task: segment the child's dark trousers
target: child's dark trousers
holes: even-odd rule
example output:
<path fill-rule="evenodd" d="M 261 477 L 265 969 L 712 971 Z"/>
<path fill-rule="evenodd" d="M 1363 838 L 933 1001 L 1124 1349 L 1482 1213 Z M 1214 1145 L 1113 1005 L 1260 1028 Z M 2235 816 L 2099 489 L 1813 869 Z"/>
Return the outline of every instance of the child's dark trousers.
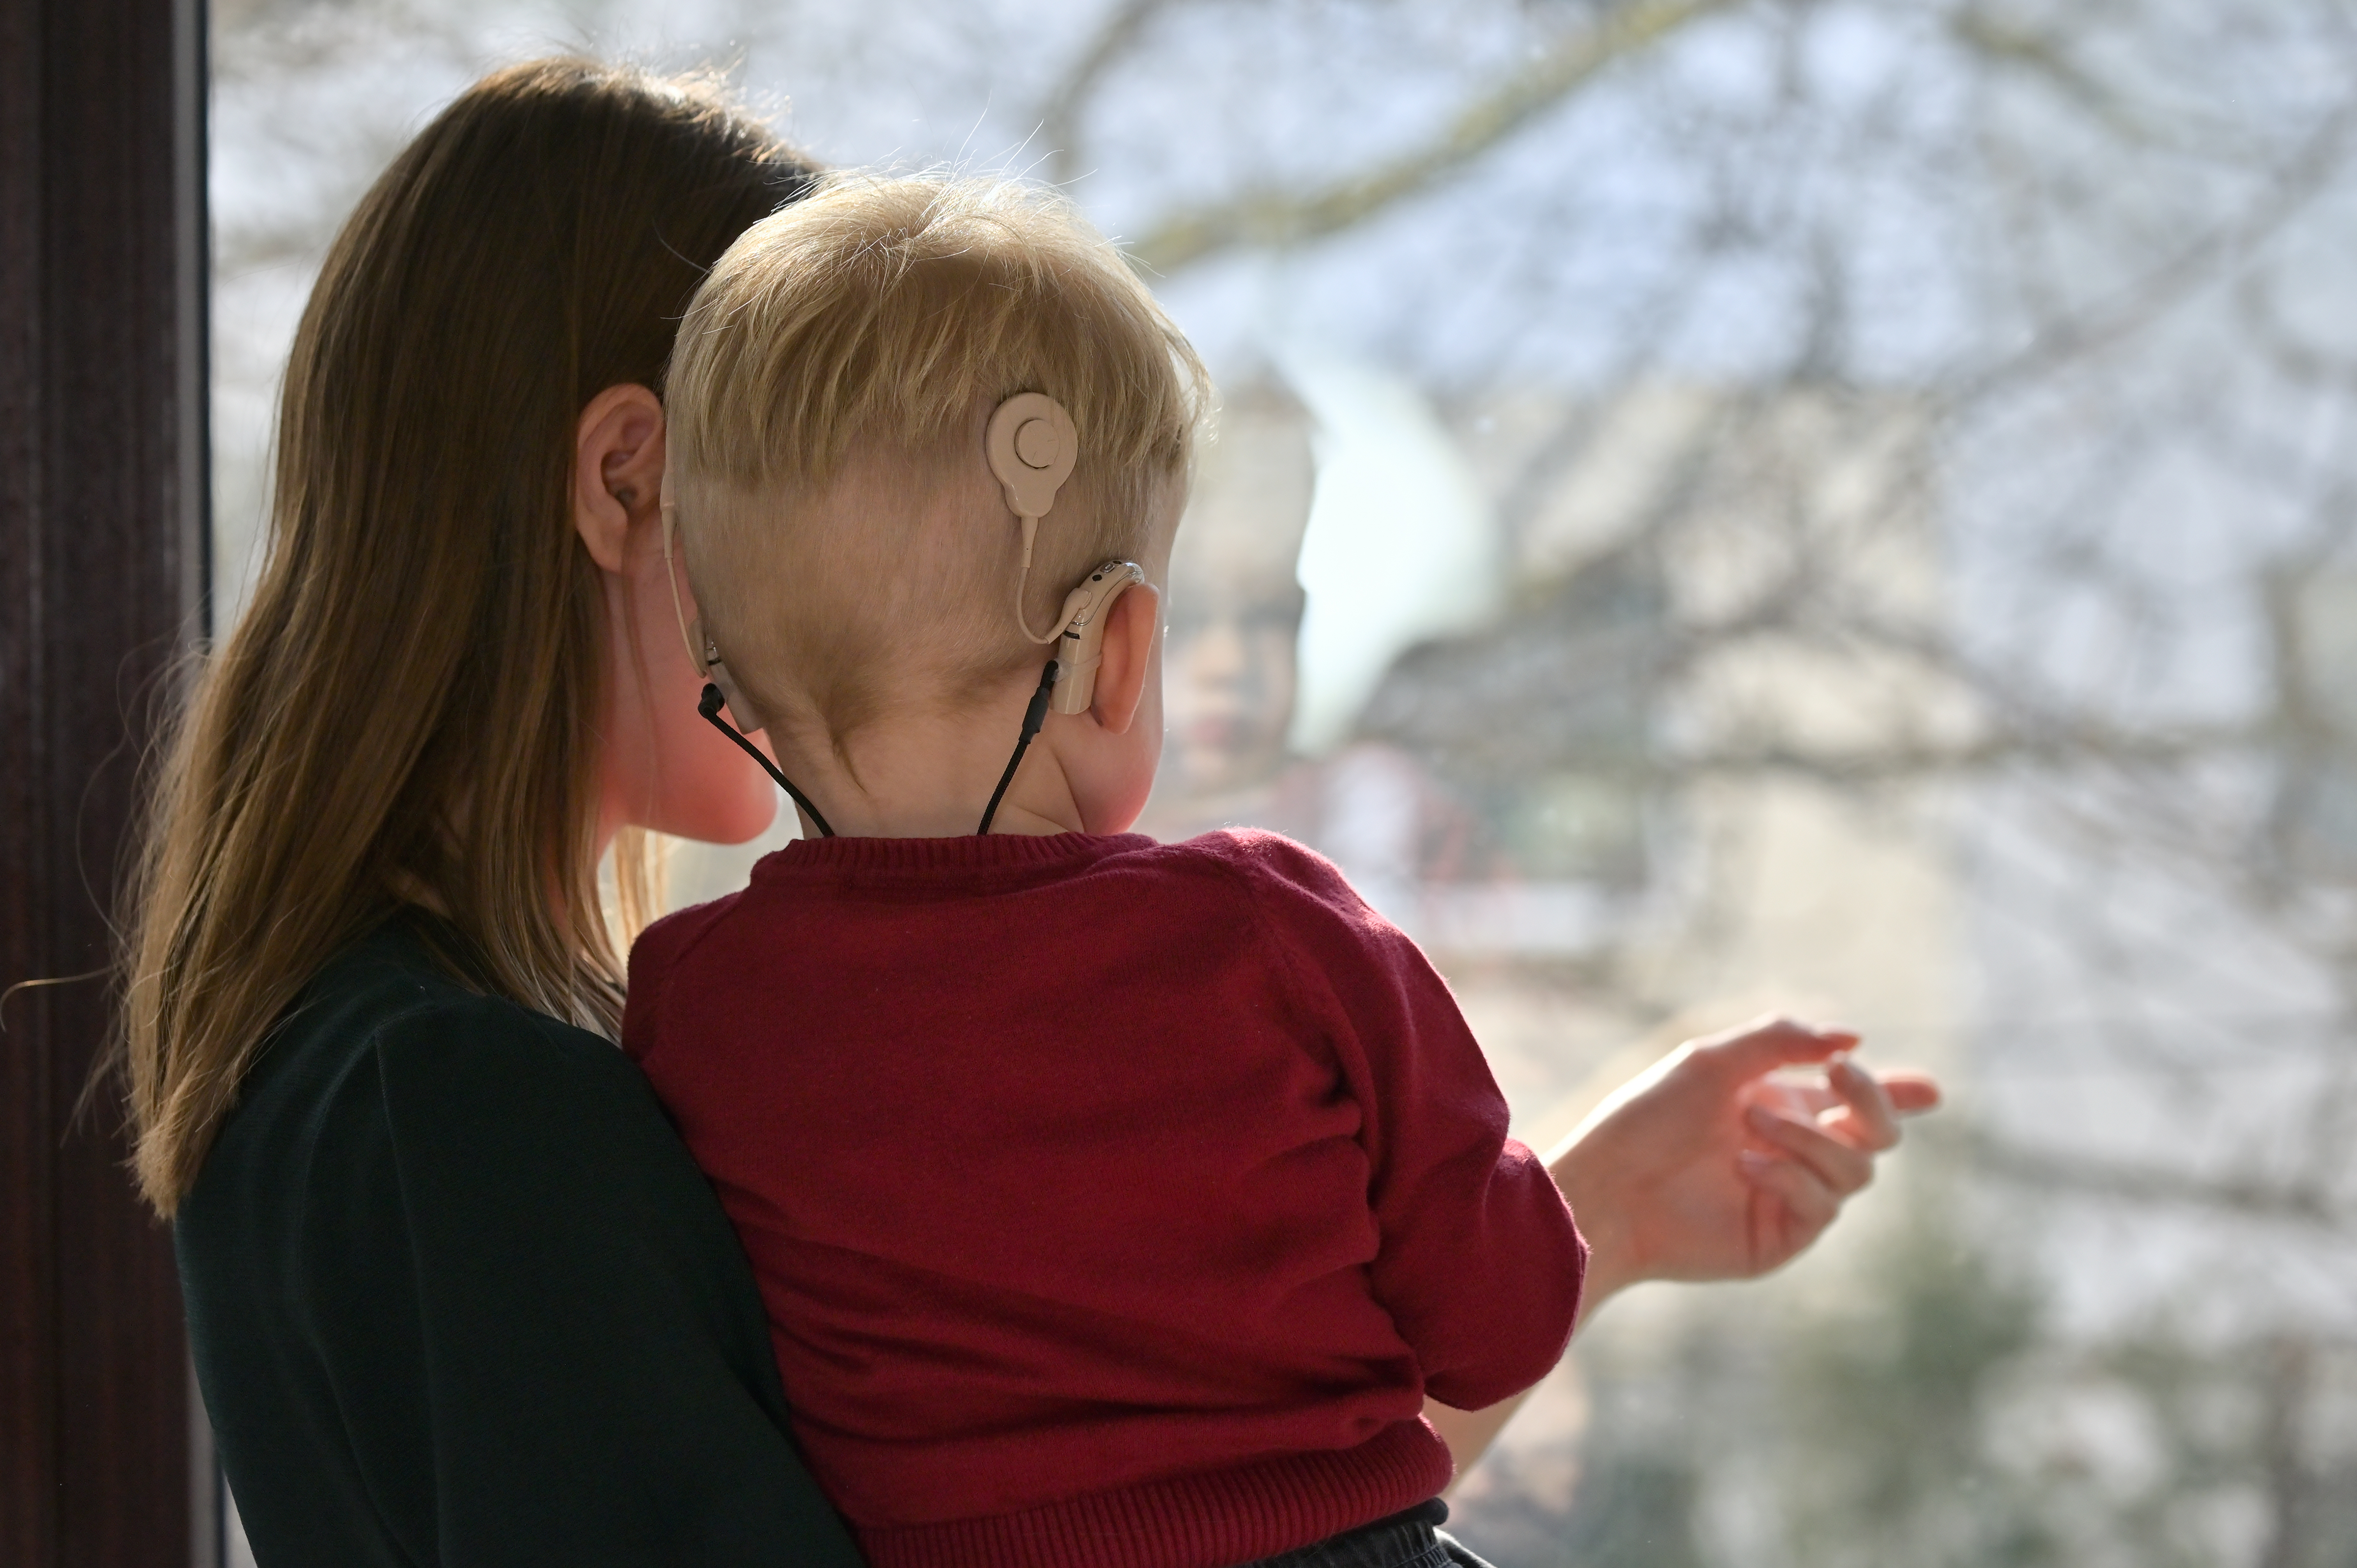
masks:
<path fill-rule="evenodd" d="M 1448 1519 L 1447 1504 L 1436 1498 L 1419 1506 L 1310 1545 L 1241 1566 L 1244 1568 L 1490 1568 L 1485 1563 L 1437 1527 Z"/>

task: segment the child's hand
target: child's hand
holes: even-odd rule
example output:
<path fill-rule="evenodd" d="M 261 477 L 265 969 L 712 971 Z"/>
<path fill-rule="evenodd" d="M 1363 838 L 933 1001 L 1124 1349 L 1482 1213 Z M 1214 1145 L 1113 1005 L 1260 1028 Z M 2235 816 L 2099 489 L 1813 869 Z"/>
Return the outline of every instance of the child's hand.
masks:
<path fill-rule="evenodd" d="M 1621 1287 L 1645 1279 L 1739 1279 L 1770 1273 L 1805 1249 L 1836 1216 L 1843 1201 L 1869 1183 L 1875 1156 L 1900 1142 L 1899 1117 L 1936 1107 L 1940 1090 L 1925 1074 L 1895 1072 L 1879 1080 L 1848 1058 L 1858 1038 L 1847 1031 L 1771 1018 L 1686 1044 L 1612 1096 L 1547 1161 L 1593 1250 L 1582 1315 Z"/>
<path fill-rule="evenodd" d="M 1772 1018 L 1686 1044 L 1616 1092 L 1549 1156 L 1547 1164 L 1592 1248 L 1580 1308 L 1581 1321 L 1618 1290 L 1642 1280 L 1746 1278 L 1770 1273 L 1804 1250 L 1836 1217 L 1843 1200 L 1869 1183 L 1875 1156 L 1900 1142 L 1899 1117 L 1933 1109 L 1941 1097 L 1934 1080 L 1921 1073 L 1893 1072 L 1878 1079 L 1847 1058 L 1858 1036 L 1844 1030 Z M 1451 1450 L 1461 1477 L 1523 1399 L 1520 1395 L 1480 1412 L 1458 1412 L 1427 1398 L 1424 1412 Z"/>

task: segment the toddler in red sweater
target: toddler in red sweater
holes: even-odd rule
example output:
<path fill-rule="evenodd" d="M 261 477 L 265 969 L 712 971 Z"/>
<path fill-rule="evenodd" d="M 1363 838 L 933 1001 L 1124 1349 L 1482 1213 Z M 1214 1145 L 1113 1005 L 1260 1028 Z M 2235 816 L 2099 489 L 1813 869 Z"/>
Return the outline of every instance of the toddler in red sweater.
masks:
<path fill-rule="evenodd" d="M 1416 950 L 1312 853 L 1271 834 L 1227 832 L 1169 846 L 1131 833 L 1160 749 L 1159 600 L 1204 391 L 1194 354 L 1117 254 L 1051 194 L 980 182 L 847 177 L 754 227 L 718 263 L 683 322 L 670 378 L 666 518 L 683 545 L 682 630 L 742 730 L 763 731 L 804 815 L 805 838 L 759 864 L 746 890 L 656 923 L 634 950 L 624 1045 L 644 1068 L 739 1229 L 765 1296 L 782 1378 L 808 1459 L 877 1567 L 1223 1568 L 1353 1536 L 1349 1562 L 1438 1563 L 1447 1549 L 1428 1528 L 1451 1463 L 1421 1403 L 1482 1408 L 1533 1384 L 1560 1358 L 1577 1315 L 1586 1249 L 1547 1170 L 1507 1133 L 1507 1110 L 1445 985 Z"/>

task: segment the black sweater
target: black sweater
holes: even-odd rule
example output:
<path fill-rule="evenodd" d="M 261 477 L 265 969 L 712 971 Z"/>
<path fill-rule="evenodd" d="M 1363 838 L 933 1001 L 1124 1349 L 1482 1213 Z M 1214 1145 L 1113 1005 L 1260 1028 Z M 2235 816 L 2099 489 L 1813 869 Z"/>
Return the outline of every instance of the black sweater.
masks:
<path fill-rule="evenodd" d="M 397 920 L 328 965 L 272 1038 L 178 1216 L 177 1244 L 197 1371 L 241 1516 L 262 1568 L 679 1564 L 859 1564 L 855 1548 L 796 1456 L 759 1297 L 737 1238 L 638 1070 L 607 1040 L 454 983 L 434 962 L 414 923 Z"/>

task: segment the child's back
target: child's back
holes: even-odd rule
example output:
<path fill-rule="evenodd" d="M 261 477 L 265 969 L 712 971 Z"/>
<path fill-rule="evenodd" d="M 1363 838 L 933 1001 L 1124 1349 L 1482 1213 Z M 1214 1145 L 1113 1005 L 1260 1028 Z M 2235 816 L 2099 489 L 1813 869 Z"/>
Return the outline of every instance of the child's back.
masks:
<path fill-rule="evenodd" d="M 735 1219 L 765 1292 L 782 1375 L 811 1462 L 877 1564 L 1224 1564 L 1297 1548 L 1432 1498 L 1449 1477 L 1448 1451 L 1417 1416 L 1423 1393 L 1476 1409 L 1535 1381 L 1559 1357 L 1577 1311 L 1581 1245 L 1549 1176 L 1506 1132 L 1505 1108 L 1446 989 L 1417 951 L 1310 853 L 1268 834 L 1222 833 L 1169 847 L 1115 832 L 1135 815 L 1158 738 L 1152 586 L 1096 607 L 1103 660 L 1091 700 L 1054 714 L 1006 794 L 997 833 L 940 836 L 982 804 L 1045 658 L 1000 623 L 1043 620 L 1095 559 L 1136 555 L 1158 582 L 1186 454 L 1153 424 L 1184 403 L 1167 325 L 1115 261 L 1080 246 L 1040 260 L 1023 226 L 1071 222 L 1032 199 L 948 194 L 1011 205 L 1008 267 L 991 274 L 989 225 L 928 251 L 898 186 L 821 197 L 756 229 L 717 268 L 683 329 L 673 419 L 694 583 L 739 715 L 760 714 L 789 771 L 848 836 L 806 841 L 762 862 L 747 891 L 657 924 L 634 951 L 626 1036 Z M 1101 272 L 1045 349 L 1003 322 L 985 336 L 1017 383 L 953 395 L 938 450 L 881 394 L 842 392 L 897 357 L 942 365 L 893 314 L 906 285 L 920 338 L 963 309 L 964 277 L 1071 311 L 1071 272 Z M 983 467 L 983 424 L 1011 392 L 1069 399 L 1081 451 L 1073 489 L 1042 522 L 1038 606 L 1020 598 L 1016 524 Z M 713 430 L 748 408 L 813 410 L 828 396 L 866 397 L 837 458 L 773 482 Z M 1173 385 L 1126 397 L 1090 373 L 1125 330 Z M 865 259 L 897 242 L 915 252 L 830 300 L 813 261 L 829 244 Z M 899 225 L 862 234 L 862 199 Z M 768 556 L 795 568 L 762 592 Z"/>
<path fill-rule="evenodd" d="M 1555 1187 L 1526 1150 L 1504 1148 L 1504 1109 L 1447 992 L 1409 942 L 1366 910 L 1326 864 L 1280 838 L 1228 832 L 1166 848 L 1136 835 L 819 840 L 765 860 L 747 891 L 658 925 L 635 956 L 628 1037 L 738 1225 L 767 1296 L 780 1362 L 809 1457 L 877 1563 L 1242 1562 L 1329 1535 L 1434 1497 L 1449 1477 L 1447 1452 L 1417 1418 L 1422 1393 L 1478 1409 L 1536 1381 L 1560 1355 L 1577 1303 L 1577 1249 Z"/>

